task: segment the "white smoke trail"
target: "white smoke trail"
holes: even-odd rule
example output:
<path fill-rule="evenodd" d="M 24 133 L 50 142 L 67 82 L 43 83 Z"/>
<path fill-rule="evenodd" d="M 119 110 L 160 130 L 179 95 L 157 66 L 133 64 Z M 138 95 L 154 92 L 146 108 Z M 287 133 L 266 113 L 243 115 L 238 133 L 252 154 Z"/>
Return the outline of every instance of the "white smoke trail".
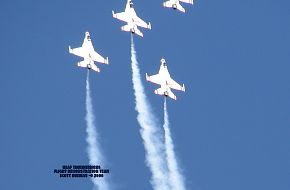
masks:
<path fill-rule="evenodd" d="M 154 117 L 153 117 L 151 109 L 146 96 L 144 92 L 144 88 L 141 80 L 140 73 L 136 56 L 136 53 L 134 45 L 133 37 L 131 34 L 131 56 L 132 78 L 133 86 L 134 90 L 136 107 L 135 108 L 138 113 L 137 119 L 141 127 L 140 131 L 146 153 L 146 163 L 152 173 L 151 182 L 152 185 L 155 190 L 168 190 L 168 186 L 166 177 L 167 169 L 165 166 L 165 163 L 163 159 L 164 155 L 164 150 L 162 142 L 162 138 L 160 132 L 156 126 Z"/>
<path fill-rule="evenodd" d="M 86 115 L 85 119 L 87 123 L 87 129 L 86 127 L 87 136 L 86 140 L 88 144 L 87 151 L 89 159 L 89 164 L 92 165 L 99 165 L 102 167 L 104 164 L 103 156 L 102 155 L 100 146 L 97 139 L 98 139 L 98 135 L 96 129 L 95 122 L 95 118 L 93 112 L 92 102 L 90 90 L 89 77 L 89 69 L 87 73 L 86 86 Z M 108 184 L 104 176 L 103 178 L 92 178 L 92 181 L 97 189 L 102 190 L 108 190 L 109 188 Z"/>
<path fill-rule="evenodd" d="M 167 110 L 166 97 L 164 99 L 164 125 L 163 125 L 165 133 L 165 148 L 167 163 L 169 172 L 168 175 L 169 179 L 169 183 L 171 187 L 172 190 L 185 190 L 184 178 L 181 174 L 179 170 L 179 169 L 175 154 L 174 149 L 173 140 L 172 142 L 171 133 L 169 127 L 169 119 Z"/>

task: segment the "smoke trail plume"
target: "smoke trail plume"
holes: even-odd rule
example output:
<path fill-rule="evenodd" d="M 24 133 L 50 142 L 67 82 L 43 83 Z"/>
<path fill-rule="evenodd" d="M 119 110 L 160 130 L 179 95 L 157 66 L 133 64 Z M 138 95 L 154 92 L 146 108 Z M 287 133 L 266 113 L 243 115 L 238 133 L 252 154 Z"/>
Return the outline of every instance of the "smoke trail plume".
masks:
<path fill-rule="evenodd" d="M 164 156 L 164 150 L 162 142 L 162 138 L 160 132 L 156 126 L 155 121 L 146 96 L 144 92 L 144 88 L 141 80 L 140 73 L 136 56 L 136 53 L 134 45 L 133 37 L 131 34 L 131 56 L 132 78 L 133 86 L 134 90 L 136 107 L 135 108 L 138 113 L 137 119 L 141 127 L 140 131 L 146 153 L 146 163 L 152 173 L 151 182 L 152 185 L 155 190 L 168 190 L 167 180 L 166 177 L 167 169 L 165 166 L 164 160 L 162 159 Z"/>
<path fill-rule="evenodd" d="M 92 102 L 90 89 L 89 78 L 89 69 L 87 73 L 86 86 L 86 115 L 85 119 L 87 123 L 87 129 L 86 127 L 87 136 L 86 140 L 88 144 L 87 151 L 89 159 L 89 164 L 92 165 L 98 165 L 103 166 L 104 164 L 103 156 L 102 155 L 100 146 L 98 142 L 98 135 L 96 129 L 95 122 L 95 118 L 93 112 Z M 101 178 L 92 178 L 92 181 L 97 189 L 102 190 L 108 190 L 109 188 L 108 184 L 105 178 L 105 177 Z"/>
<path fill-rule="evenodd" d="M 163 127 L 165 132 L 165 149 L 167 162 L 169 173 L 168 172 L 169 182 L 170 186 L 172 190 L 185 190 L 186 188 L 185 189 L 184 179 L 179 170 L 179 169 L 175 154 L 174 149 L 173 140 L 172 142 L 171 133 L 169 127 L 169 121 L 167 109 L 166 96 L 164 99 L 164 123 Z"/>

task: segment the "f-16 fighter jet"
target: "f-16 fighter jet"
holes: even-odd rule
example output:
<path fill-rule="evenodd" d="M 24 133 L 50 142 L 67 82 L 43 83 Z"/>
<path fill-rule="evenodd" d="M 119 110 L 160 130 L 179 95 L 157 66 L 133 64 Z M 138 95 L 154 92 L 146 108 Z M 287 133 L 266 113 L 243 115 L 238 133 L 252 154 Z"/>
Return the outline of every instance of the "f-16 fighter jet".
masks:
<path fill-rule="evenodd" d="M 113 10 L 112 13 L 113 17 L 125 22 L 127 22 L 127 25 L 122 26 L 121 29 L 121 30 L 129 32 L 134 33 L 142 37 L 143 37 L 143 33 L 138 29 L 138 26 L 149 29 L 151 30 L 151 26 L 150 21 L 148 24 L 138 17 L 133 7 L 133 3 L 131 0 L 127 0 L 127 2 L 126 7 L 124 12 L 116 13 L 115 14 Z"/>
<path fill-rule="evenodd" d="M 177 99 L 176 97 L 171 90 L 171 88 L 174 89 L 178 90 L 185 91 L 185 88 L 184 83 L 182 86 L 180 85 L 171 78 L 167 68 L 166 60 L 163 58 L 161 60 L 160 70 L 159 68 L 159 73 L 155 75 L 149 76 L 148 76 L 146 72 L 146 80 L 157 84 L 161 85 L 161 87 L 155 90 L 155 94 L 167 96 L 175 100 Z"/>
<path fill-rule="evenodd" d="M 109 64 L 108 57 L 104 58 L 95 51 L 93 46 L 89 32 L 87 32 L 86 31 L 85 36 L 82 46 L 77 48 L 71 49 L 70 45 L 69 48 L 69 53 L 79 56 L 84 58 L 84 60 L 80 62 L 78 62 L 78 66 L 81 67 L 86 67 L 89 69 L 91 69 L 97 72 L 100 72 L 100 70 L 94 63 L 95 61 L 98 62 L 106 64 Z"/>
<path fill-rule="evenodd" d="M 169 0 L 165 2 L 164 1 L 163 6 L 166 7 L 173 8 L 175 10 L 177 9 L 182 12 L 185 12 L 185 9 L 181 6 L 179 2 L 190 3 L 188 4 L 193 4 L 193 0 Z"/>

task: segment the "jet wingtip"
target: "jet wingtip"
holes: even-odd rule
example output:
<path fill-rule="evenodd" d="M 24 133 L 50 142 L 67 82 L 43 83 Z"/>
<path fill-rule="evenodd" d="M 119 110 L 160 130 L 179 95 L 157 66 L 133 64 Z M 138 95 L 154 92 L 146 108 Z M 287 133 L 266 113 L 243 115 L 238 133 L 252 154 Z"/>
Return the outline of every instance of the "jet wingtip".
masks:
<path fill-rule="evenodd" d="M 185 85 L 183 83 L 182 90 L 184 93 L 185 91 Z"/>
<path fill-rule="evenodd" d="M 109 64 L 109 60 L 107 56 L 105 62 L 107 64 Z"/>
<path fill-rule="evenodd" d="M 69 47 L 69 53 L 72 53 L 72 50 L 70 44 Z"/>
<path fill-rule="evenodd" d="M 149 81 L 149 78 L 147 72 L 146 75 L 146 80 Z"/>
<path fill-rule="evenodd" d="M 151 31 L 152 28 L 151 23 L 149 21 L 148 27 Z"/>

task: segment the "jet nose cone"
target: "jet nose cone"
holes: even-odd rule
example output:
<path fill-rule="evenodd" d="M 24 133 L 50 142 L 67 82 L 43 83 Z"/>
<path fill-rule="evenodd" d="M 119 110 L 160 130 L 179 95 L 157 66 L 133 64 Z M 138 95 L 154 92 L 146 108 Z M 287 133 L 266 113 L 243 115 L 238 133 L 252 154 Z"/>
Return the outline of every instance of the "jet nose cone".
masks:
<path fill-rule="evenodd" d="M 163 57 L 161 60 L 161 64 L 167 63 L 166 62 L 164 58 Z"/>

